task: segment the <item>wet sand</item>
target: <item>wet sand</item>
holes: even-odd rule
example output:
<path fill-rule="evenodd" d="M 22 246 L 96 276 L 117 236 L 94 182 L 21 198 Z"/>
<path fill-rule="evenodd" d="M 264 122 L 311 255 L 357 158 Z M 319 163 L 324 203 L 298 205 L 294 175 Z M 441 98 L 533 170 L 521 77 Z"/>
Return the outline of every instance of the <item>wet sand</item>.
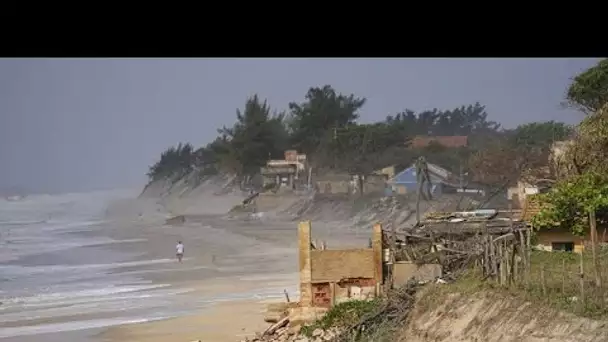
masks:
<path fill-rule="evenodd" d="M 197 341 L 233 342 L 254 336 L 256 332 L 262 331 L 269 325 L 262 320 L 267 301 L 232 301 L 217 304 L 213 307 L 198 314 L 161 321 L 121 326 L 109 329 L 97 336 L 104 341 L 140 342 Z"/>

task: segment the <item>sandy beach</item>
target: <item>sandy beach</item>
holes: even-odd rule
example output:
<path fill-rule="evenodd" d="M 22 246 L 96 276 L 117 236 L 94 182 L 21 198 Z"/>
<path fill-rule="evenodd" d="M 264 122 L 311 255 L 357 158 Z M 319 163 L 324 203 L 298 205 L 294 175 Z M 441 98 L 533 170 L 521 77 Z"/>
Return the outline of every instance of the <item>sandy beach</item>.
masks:
<path fill-rule="evenodd" d="M 159 267 L 158 265 L 138 266 L 133 271 L 138 272 L 144 278 L 156 283 L 168 284 L 172 287 L 189 289 L 185 296 L 191 300 L 200 302 L 203 308 L 176 318 L 138 324 L 131 324 L 112 327 L 94 337 L 106 341 L 167 341 L 169 336 L 175 341 L 238 341 L 265 328 L 268 324 L 263 321 L 263 313 L 268 302 L 285 300 L 283 290 L 287 290 L 293 300 L 297 300 L 296 235 L 297 222 L 248 222 L 227 220 L 215 215 L 190 215 L 183 225 L 170 226 L 142 215 L 134 221 L 122 220 L 125 225 L 114 225 L 113 229 L 102 232 L 115 239 L 134 240 L 131 244 L 115 246 L 120 249 L 128 248 L 142 252 L 141 259 L 154 260 L 173 257 L 175 243 L 183 240 L 186 250 L 184 262 Z"/>
<path fill-rule="evenodd" d="M 126 342 L 130 341 L 145 342 L 178 341 L 204 341 L 233 342 L 253 336 L 258 332 L 262 331 L 269 325 L 262 320 L 267 301 L 231 301 L 216 304 L 211 308 L 198 314 L 160 321 L 122 326 L 112 328 L 98 335 L 104 341 L 121 341 Z"/>

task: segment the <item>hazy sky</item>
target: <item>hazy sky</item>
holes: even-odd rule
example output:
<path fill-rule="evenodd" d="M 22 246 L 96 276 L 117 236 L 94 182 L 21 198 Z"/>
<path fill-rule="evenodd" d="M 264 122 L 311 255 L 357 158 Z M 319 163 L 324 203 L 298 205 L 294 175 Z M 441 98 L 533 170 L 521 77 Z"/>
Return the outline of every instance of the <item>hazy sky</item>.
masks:
<path fill-rule="evenodd" d="M 243 106 L 247 97 L 257 93 L 277 109 L 286 109 L 289 101 L 302 101 L 308 87 L 329 84 L 344 93 L 352 93 L 369 99 L 361 114 L 364 121 L 378 120 L 407 108 L 416 111 L 433 108 L 448 109 L 478 101 L 486 106 L 490 117 L 508 126 L 538 120 L 558 120 L 576 124 L 582 116 L 559 107 L 571 77 L 596 63 L 598 59 L 0 59 L 0 187 L 21 186 L 40 191 L 77 191 L 144 184 L 148 165 L 154 163 L 163 149 L 181 141 L 200 145 L 214 139 L 217 127 L 234 123 L 236 108 Z"/>

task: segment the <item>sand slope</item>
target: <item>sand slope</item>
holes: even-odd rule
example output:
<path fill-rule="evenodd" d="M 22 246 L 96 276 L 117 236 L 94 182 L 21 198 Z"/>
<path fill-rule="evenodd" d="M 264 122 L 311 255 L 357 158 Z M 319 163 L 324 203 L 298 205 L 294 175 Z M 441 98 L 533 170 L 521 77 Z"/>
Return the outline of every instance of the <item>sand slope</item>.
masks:
<path fill-rule="evenodd" d="M 595 342 L 606 341 L 608 334 L 608 326 L 606 322 L 587 319 L 564 313 L 537 304 L 533 304 L 517 297 L 502 293 L 490 292 L 480 292 L 472 295 L 450 294 L 444 302 L 428 305 L 418 305 L 410 316 L 410 322 L 403 332 L 401 342 L 474 342 L 478 341 L 489 342 L 562 342 L 578 341 L 583 342 Z"/>

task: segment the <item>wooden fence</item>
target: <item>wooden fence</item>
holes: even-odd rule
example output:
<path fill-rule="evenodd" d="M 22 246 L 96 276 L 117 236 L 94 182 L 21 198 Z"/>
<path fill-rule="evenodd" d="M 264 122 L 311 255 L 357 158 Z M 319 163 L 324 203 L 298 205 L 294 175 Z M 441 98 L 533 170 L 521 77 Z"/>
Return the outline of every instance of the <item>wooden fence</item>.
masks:
<path fill-rule="evenodd" d="M 588 246 L 583 253 L 536 251 L 532 245 L 533 232 L 531 228 L 511 222 L 506 224 L 488 221 L 471 225 L 444 224 L 400 230 L 393 229 L 384 231 L 385 248 L 389 248 L 391 261 L 408 261 L 418 263 L 441 263 L 446 277 L 454 276 L 468 270 L 476 270 L 482 280 L 525 292 L 540 299 L 559 303 L 560 307 L 568 306 L 587 315 L 598 313 L 608 314 L 608 293 L 604 279 L 608 269 L 608 247 L 600 248 L 594 261 Z M 389 264 L 388 271 L 389 283 L 392 275 Z"/>

